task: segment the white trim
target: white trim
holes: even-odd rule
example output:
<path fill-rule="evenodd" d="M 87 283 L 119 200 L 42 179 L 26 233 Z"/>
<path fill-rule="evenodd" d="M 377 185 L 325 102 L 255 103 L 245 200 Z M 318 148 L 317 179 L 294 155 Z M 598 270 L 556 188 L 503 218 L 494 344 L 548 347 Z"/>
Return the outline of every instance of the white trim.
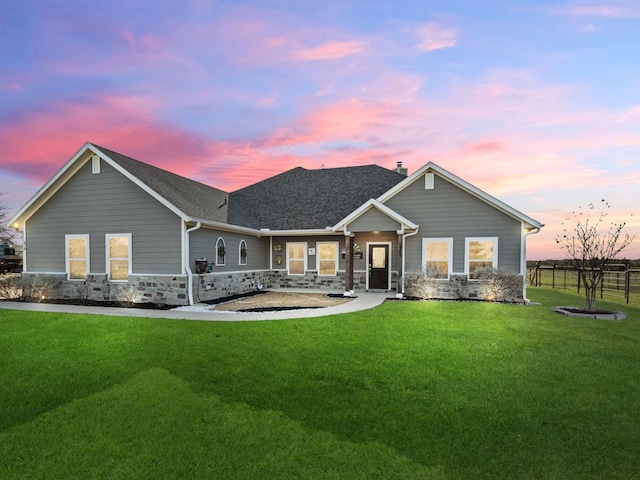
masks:
<path fill-rule="evenodd" d="M 366 282 L 366 290 L 370 290 L 369 284 L 370 270 L 369 266 L 370 264 L 370 260 L 369 256 L 370 246 L 381 245 L 385 245 L 389 247 L 387 257 L 388 269 L 387 290 L 391 290 L 392 268 L 392 242 L 379 242 L 373 241 L 366 243 Z"/>
<path fill-rule="evenodd" d="M 411 175 L 393 187 L 375 200 L 383 204 L 423 176 L 426 172 L 433 172 L 474 196 L 510 216 L 534 228 L 540 228 L 544 225 L 539 222 L 483 191 L 432 162 L 429 162 Z"/>
<path fill-rule="evenodd" d="M 450 279 L 453 272 L 453 237 L 422 237 L 422 266 L 423 270 L 426 270 L 426 247 L 427 243 L 448 243 L 448 269 L 447 276 L 446 280 Z"/>
<path fill-rule="evenodd" d="M 123 233 L 119 234 L 105 234 L 105 269 L 108 282 L 125 282 L 129 280 L 115 280 L 111 278 L 111 271 L 110 264 L 111 260 L 116 260 L 120 259 L 119 257 L 111 258 L 109 254 L 109 240 L 112 238 L 127 238 L 128 243 L 127 272 L 128 276 L 132 274 L 132 233 Z M 124 260 L 124 257 L 120 258 Z"/>
<path fill-rule="evenodd" d="M 248 249 L 247 242 L 243 239 L 241 239 L 238 245 L 238 265 L 245 266 L 247 265 Z M 246 255 L 244 258 L 244 262 L 243 264 L 242 250 L 242 246 L 244 243 Z"/>
<path fill-rule="evenodd" d="M 194 231 L 201 229 L 201 223 L 199 222 L 194 226 L 190 228 L 186 228 L 186 223 L 181 219 L 182 243 L 183 248 L 182 263 L 182 271 L 187 273 L 187 288 L 189 305 L 194 305 L 193 296 L 193 273 L 191 269 L 189 260 L 190 250 L 190 234 Z"/>
<path fill-rule="evenodd" d="M 226 247 L 226 243 L 223 237 L 218 237 L 215 243 L 215 249 L 214 253 L 215 259 L 215 265 L 218 266 L 225 266 L 226 264 L 226 254 L 227 256 Z M 225 255 L 224 253 L 222 260 L 223 260 L 220 264 L 219 261 L 219 256 L 218 254 L 219 242 L 222 242 L 222 246 L 223 246 L 225 250 Z"/>
<path fill-rule="evenodd" d="M 340 256 L 339 247 L 339 242 L 335 241 L 329 242 L 316 242 L 316 271 L 318 272 L 318 276 L 336 276 L 339 270 L 339 254 Z M 320 273 L 320 260 L 321 262 L 320 253 L 320 244 L 334 245 L 335 249 L 334 266 L 334 273 L 330 274 L 324 274 Z"/>
<path fill-rule="evenodd" d="M 303 275 L 307 272 L 308 268 L 307 253 L 307 242 L 286 242 L 285 245 L 286 253 L 285 258 L 287 275 L 293 275 L 297 276 L 299 275 Z M 304 264 L 303 269 L 303 273 L 299 274 L 290 272 L 290 268 L 289 247 L 291 245 L 303 245 L 303 260 Z"/>
<path fill-rule="evenodd" d="M 70 281 L 85 281 L 87 276 L 90 271 L 90 238 L 89 234 L 65 234 L 65 264 L 67 280 Z M 69 256 L 69 240 L 73 239 L 81 239 L 85 240 L 85 278 L 71 278 L 71 272 L 70 263 L 71 259 Z"/>
<path fill-rule="evenodd" d="M 470 257 L 469 246 L 470 242 L 485 242 L 489 241 L 493 242 L 493 250 L 492 267 L 497 269 L 498 265 L 498 249 L 499 237 L 465 237 L 465 257 L 464 272 L 469 278 L 469 267 Z"/>
<path fill-rule="evenodd" d="M 263 236 L 268 235 L 274 237 L 307 236 L 335 236 L 336 232 L 330 227 L 327 227 L 323 229 L 303 229 L 297 230 L 293 229 L 289 230 L 277 230 L 263 229 L 257 230 L 259 236 Z"/>
<path fill-rule="evenodd" d="M 348 225 L 367 212 L 371 209 L 374 208 L 400 224 L 400 230 L 404 231 L 405 228 L 412 229 L 417 229 L 419 226 L 412 222 L 382 203 L 374 199 L 370 199 L 346 217 L 339 221 L 337 224 L 332 227 L 332 231 L 344 230 L 348 229 Z"/>

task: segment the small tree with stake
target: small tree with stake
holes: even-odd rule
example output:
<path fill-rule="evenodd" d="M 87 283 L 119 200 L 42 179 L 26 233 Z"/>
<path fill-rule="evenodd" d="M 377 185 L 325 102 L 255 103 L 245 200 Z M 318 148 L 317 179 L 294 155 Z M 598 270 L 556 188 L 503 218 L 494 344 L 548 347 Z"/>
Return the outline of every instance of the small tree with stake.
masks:
<path fill-rule="evenodd" d="M 563 224 L 563 234 L 556 236 L 556 242 L 568 257 L 568 262 L 578 271 L 579 281 L 585 289 L 586 301 L 586 310 L 590 312 L 596 312 L 596 294 L 603 279 L 606 268 L 611 265 L 617 256 L 634 241 L 635 236 L 623 232 L 626 222 L 619 223 L 611 222 L 607 227 L 605 223 L 610 204 L 604 198 L 600 203 L 599 213 L 596 217 L 592 211 L 596 210 L 596 206 L 592 203 L 588 205 L 586 214 L 582 211 L 572 213 L 572 217 L 566 218 Z"/>

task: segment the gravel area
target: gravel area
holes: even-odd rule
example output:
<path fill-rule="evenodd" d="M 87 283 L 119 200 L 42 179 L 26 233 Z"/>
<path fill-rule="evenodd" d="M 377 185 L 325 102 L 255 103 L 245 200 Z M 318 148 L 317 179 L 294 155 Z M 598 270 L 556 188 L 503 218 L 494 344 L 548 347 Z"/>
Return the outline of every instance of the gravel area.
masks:
<path fill-rule="evenodd" d="M 226 311 L 234 311 L 254 309 L 307 308 L 319 308 L 333 306 L 343 304 L 352 300 L 352 298 L 342 297 L 334 297 L 319 293 L 300 293 L 278 292 L 267 292 L 267 293 L 250 296 L 215 305 L 211 310 Z"/>

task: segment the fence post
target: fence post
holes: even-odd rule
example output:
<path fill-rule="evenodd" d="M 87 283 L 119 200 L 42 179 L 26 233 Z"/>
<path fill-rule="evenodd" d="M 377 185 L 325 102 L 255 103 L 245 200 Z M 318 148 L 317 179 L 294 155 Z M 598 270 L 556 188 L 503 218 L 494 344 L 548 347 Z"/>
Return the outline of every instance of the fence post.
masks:
<path fill-rule="evenodd" d="M 627 267 L 625 271 L 625 295 L 626 303 L 629 304 L 630 290 L 630 282 L 631 278 L 630 271 L 630 267 L 628 264 Z"/>
<path fill-rule="evenodd" d="M 557 264 L 553 263 L 552 274 L 552 289 L 555 289 L 555 277 L 556 265 Z"/>

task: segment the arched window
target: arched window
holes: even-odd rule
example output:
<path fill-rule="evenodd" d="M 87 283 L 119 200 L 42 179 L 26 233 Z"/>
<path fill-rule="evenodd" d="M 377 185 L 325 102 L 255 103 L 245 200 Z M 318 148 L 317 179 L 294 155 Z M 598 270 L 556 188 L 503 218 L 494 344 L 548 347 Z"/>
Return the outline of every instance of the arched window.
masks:
<path fill-rule="evenodd" d="M 245 241 L 246 240 L 241 240 L 239 244 L 239 265 L 247 265 L 247 255 L 248 257 L 247 249 L 247 245 Z"/>
<path fill-rule="evenodd" d="M 221 237 L 219 237 L 216 242 L 216 265 L 225 265 L 226 255 L 226 249 L 224 239 Z"/>

